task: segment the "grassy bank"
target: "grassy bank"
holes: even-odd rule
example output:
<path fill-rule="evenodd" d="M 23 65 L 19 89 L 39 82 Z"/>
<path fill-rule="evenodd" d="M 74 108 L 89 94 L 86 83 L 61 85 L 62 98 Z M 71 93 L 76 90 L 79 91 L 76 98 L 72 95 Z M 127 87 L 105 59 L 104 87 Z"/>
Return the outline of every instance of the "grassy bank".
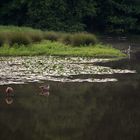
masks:
<path fill-rule="evenodd" d="M 88 46 L 74 47 L 70 45 L 66 45 L 58 42 L 46 41 L 42 41 L 41 43 L 31 44 L 28 46 L 19 46 L 21 47 L 14 45 L 16 46 L 11 47 L 7 45 L 2 46 L 0 49 L 0 56 L 25 56 L 42 55 L 49 55 L 66 56 L 79 56 L 102 57 L 122 57 L 125 55 L 120 52 L 120 51 L 113 48 L 109 46 L 105 46 L 100 44 L 97 44 L 93 46 Z"/>
<path fill-rule="evenodd" d="M 31 55 L 29 56 L 36 55 L 49 55 L 70 56 L 84 56 L 105 57 L 121 57 L 125 55 L 120 52 L 120 51 L 113 48 L 109 46 L 107 46 L 100 44 L 98 40 L 94 34 L 84 33 L 70 33 L 52 32 L 48 32 L 30 28 L 29 27 L 25 27 L 5 26 L 0 26 L 0 56 L 16 56 Z"/>

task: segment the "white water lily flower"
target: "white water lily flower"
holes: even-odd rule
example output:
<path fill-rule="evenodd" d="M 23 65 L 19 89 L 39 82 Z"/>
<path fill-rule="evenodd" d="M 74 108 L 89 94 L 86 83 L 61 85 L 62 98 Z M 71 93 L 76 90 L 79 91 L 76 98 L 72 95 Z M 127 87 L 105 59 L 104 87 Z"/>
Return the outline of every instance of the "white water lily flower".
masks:
<path fill-rule="evenodd" d="M 62 82 L 98 82 L 117 81 L 114 79 L 90 79 L 92 78 L 84 79 L 68 79 L 67 77 L 69 77 L 75 75 L 85 75 L 89 74 L 92 75 L 96 74 L 101 75 L 119 73 L 121 74 L 126 73 L 136 73 L 136 71 L 134 70 L 130 70 L 112 69 L 109 67 L 100 66 L 94 65 L 94 62 L 107 62 L 111 60 L 107 59 L 100 59 L 76 57 L 63 57 L 65 58 L 59 57 L 55 57 L 51 56 L 49 57 L 43 56 L 40 56 L 36 57 L 0 57 L 0 75 L 1 79 L 0 83 L 5 83 L 28 82 L 38 82 L 41 80 L 61 81 Z M 66 78 L 62 79 L 58 79 L 61 77 L 66 77 Z M 54 78 L 55 75 L 58 78 Z"/>

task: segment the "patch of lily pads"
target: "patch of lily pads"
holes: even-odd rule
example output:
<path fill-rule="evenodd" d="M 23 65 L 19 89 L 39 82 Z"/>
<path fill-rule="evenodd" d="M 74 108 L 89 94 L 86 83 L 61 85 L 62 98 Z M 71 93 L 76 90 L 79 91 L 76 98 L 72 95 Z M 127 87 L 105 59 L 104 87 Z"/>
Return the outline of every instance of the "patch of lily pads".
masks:
<path fill-rule="evenodd" d="M 114 82 L 118 80 L 114 78 L 111 78 L 98 79 L 94 78 L 72 78 L 73 76 L 78 75 L 109 75 L 121 73 L 121 74 L 130 73 L 136 73 L 136 71 L 135 70 L 131 70 L 123 69 L 125 70 L 119 69 L 113 69 L 109 67 L 107 67 L 96 65 L 99 62 L 107 62 L 112 60 L 110 59 L 102 59 L 75 57 L 65 57 L 45 56 L 27 57 L 23 56 L 25 57 L 0 57 L 0 85 L 11 84 L 22 84 L 32 82 L 38 82 L 46 80 L 49 81 L 70 82 Z"/>

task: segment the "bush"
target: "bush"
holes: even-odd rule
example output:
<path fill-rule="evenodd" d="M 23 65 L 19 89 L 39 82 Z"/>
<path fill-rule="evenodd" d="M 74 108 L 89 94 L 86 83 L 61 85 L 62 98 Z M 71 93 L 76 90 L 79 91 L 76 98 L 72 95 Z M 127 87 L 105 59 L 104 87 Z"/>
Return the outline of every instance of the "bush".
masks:
<path fill-rule="evenodd" d="M 31 38 L 27 35 L 25 33 L 19 32 L 14 32 L 16 33 L 11 33 L 8 39 L 8 44 L 11 46 L 15 44 L 22 45 L 27 45 L 31 43 Z"/>
<path fill-rule="evenodd" d="M 0 32 L 0 46 L 4 45 L 5 44 L 9 44 L 9 40 L 10 34 L 9 32 Z"/>
<path fill-rule="evenodd" d="M 43 32 L 31 32 L 27 33 L 27 36 L 29 36 L 32 42 L 40 42 L 44 39 Z"/>
<path fill-rule="evenodd" d="M 60 34 L 56 32 L 51 31 L 49 32 L 45 32 L 44 35 L 44 39 L 52 41 L 58 41 L 60 37 Z"/>
<path fill-rule="evenodd" d="M 97 39 L 95 35 L 86 33 L 76 33 L 72 35 L 70 39 L 71 40 L 70 44 L 71 42 L 71 45 L 75 46 L 88 45 L 93 45 L 97 43 Z"/>
<path fill-rule="evenodd" d="M 61 42 L 67 45 L 70 44 L 71 44 L 71 39 L 72 35 L 70 34 L 65 34 L 67 33 L 63 34 L 59 40 Z"/>
<path fill-rule="evenodd" d="M 2 46 L 4 44 L 9 44 L 10 46 L 16 44 L 23 45 L 27 45 L 31 43 L 37 42 L 41 42 L 44 38 L 44 32 L 40 30 L 34 29 L 28 27 L 24 27 L 8 26 L 0 26 L 0 46 Z"/>
<path fill-rule="evenodd" d="M 15 44 L 22 45 L 27 45 L 31 43 L 40 42 L 44 39 L 52 41 L 56 41 L 61 42 L 68 45 L 77 46 L 92 45 L 96 44 L 97 40 L 96 36 L 92 34 L 86 33 L 80 32 L 82 33 L 71 33 L 53 32 L 54 31 L 47 32 L 43 32 L 43 31 L 30 28 L 22 27 L 13 27 L 6 26 L 2 27 L 4 28 L 0 27 L 0 46 L 2 46 L 4 44 L 9 44 L 11 46 Z"/>
<path fill-rule="evenodd" d="M 89 45 L 93 45 L 97 43 L 97 39 L 95 35 L 87 33 L 75 33 L 73 34 L 67 34 L 63 35 L 61 41 L 65 44 L 69 44 L 75 46 Z"/>
<path fill-rule="evenodd" d="M 28 32 L 22 32 L 12 31 L 8 31 L 6 32 L 0 32 L 0 46 L 2 46 L 4 44 L 9 44 L 11 46 L 15 44 L 23 45 L 27 45 L 31 43 L 38 42 L 42 41 L 43 39 L 43 33 L 41 32 L 33 32 L 35 31 L 31 32 L 32 31 Z"/>
<path fill-rule="evenodd" d="M 4 42 L 0 36 L 0 45 L 1 47 L 4 43 Z"/>
<path fill-rule="evenodd" d="M 2 46 L 5 42 L 5 40 L 4 36 L 0 33 L 0 46 Z"/>

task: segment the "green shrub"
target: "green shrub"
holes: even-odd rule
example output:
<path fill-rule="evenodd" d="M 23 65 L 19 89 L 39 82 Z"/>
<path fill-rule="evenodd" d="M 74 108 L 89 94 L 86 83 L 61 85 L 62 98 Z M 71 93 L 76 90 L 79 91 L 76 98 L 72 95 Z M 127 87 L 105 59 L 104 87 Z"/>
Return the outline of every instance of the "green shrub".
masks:
<path fill-rule="evenodd" d="M 38 29 L 34 29 L 30 27 L 23 27 L 25 26 L 22 27 L 10 25 L 6 26 L 4 25 L 0 25 L 0 32 L 37 32 L 42 31 Z"/>
<path fill-rule="evenodd" d="M 67 33 L 63 34 L 59 40 L 61 42 L 67 45 L 70 44 L 71 44 L 71 39 L 72 35 L 70 34 L 65 34 Z"/>
<path fill-rule="evenodd" d="M 4 43 L 2 39 L 1 38 L 0 36 L 0 45 L 1 47 Z"/>
<path fill-rule="evenodd" d="M 44 39 L 52 41 L 58 41 L 60 37 L 60 34 L 56 32 L 51 31 L 49 32 L 45 32 L 44 35 Z"/>
<path fill-rule="evenodd" d="M 72 35 L 71 34 L 70 40 L 70 44 L 74 46 L 89 45 L 93 45 L 97 43 L 97 39 L 95 35 L 87 33 L 76 33 Z"/>
<path fill-rule="evenodd" d="M 0 46 L 2 46 L 4 44 L 9 44 L 10 46 L 16 44 L 23 45 L 21 44 L 26 45 L 27 45 L 31 43 L 37 42 L 41 42 L 44 38 L 44 32 L 40 30 L 29 28 L 31 27 L 24 27 L 8 26 L 0 26 Z"/>
<path fill-rule="evenodd" d="M 5 32 L 0 32 L 0 46 L 2 46 L 4 44 L 9 44 L 11 46 L 15 44 L 23 45 L 27 45 L 31 43 L 37 42 L 41 42 L 43 39 L 43 32 L 33 32 L 35 31 L 31 32 L 32 31 L 28 32 L 22 32 L 12 31 L 9 31 Z"/>
<path fill-rule="evenodd" d="M 89 45 L 93 45 L 97 43 L 97 39 L 95 35 L 87 33 L 75 33 L 73 34 L 65 34 L 62 36 L 61 37 L 61 42 L 65 44 L 69 44 L 75 46 L 80 46 Z"/>
<path fill-rule="evenodd" d="M 0 46 L 1 46 L 5 43 L 5 39 L 1 33 L 0 34 Z"/>
<path fill-rule="evenodd" d="M 30 32 L 28 33 L 27 31 L 27 34 L 26 32 L 27 36 L 29 36 L 32 42 L 40 42 L 44 39 L 43 32 Z"/>
<path fill-rule="evenodd" d="M 25 33 L 19 32 L 14 32 L 16 33 L 11 33 L 8 39 L 8 44 L 11 46 L 15 44 L 22 45 L 27 45 L 31 43 L 31 39 L 30 36 L 26 35 Z"/>
<path fill-rule="evenodd" d="M 8 44 L 9 42 L 10 33 L 8 32 L 0 32 L 0 46 L 5 45 L 3 44 Z"/>
<path fill-rule="evenodd" d="M 24 27 L 6 26 L 0 26 L 0 46 L 2 46 L 4 44 L 9 44 L 11 46 L 15 44 L 23 45 L 27 45 L 31 43 L 40 42 L 44 39 L 52 41 L 56 41 L 61 42 L 68 45 L 77 46 L 92 45 L 96 44 L 97 40 L 96 36 L 92 34 L 86 33 L 80 32 L 82 33 L 69 33 L 55 32 L 51 31 L 47 32 L 43 32 L 43 31 L 30 28 Z"/>

